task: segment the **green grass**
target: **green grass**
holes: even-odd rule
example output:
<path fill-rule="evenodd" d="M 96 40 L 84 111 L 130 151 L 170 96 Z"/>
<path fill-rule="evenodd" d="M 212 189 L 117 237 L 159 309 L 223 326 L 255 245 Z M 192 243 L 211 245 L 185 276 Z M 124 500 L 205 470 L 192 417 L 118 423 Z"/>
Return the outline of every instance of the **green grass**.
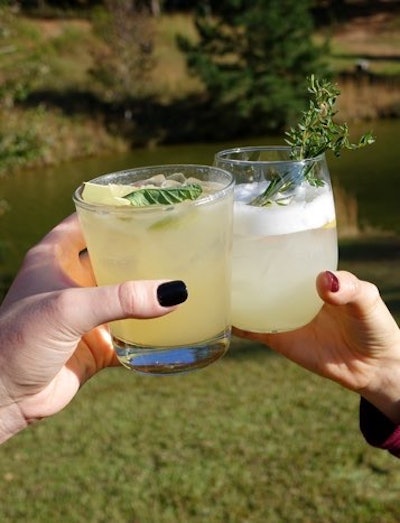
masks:
<path fill-rule="evenodd" d="M 397 474 L 398 463 L 385 453 L 368 448 L 362 440 L 357 427 L 357 398 L 333 385 L 308 374 L 265 349 L 250 344 L 244 347 L 237 346 L 219 363 L 205 370 L 188 375 L 169 378 L 142 377 L 121 369 L 107 371 L 86 385 L 71 406 L 58 416 L 29 429 L 3 446 L 0 470 L 0 518 L 2 522 L 30 521 L 173 523 L 198 522 L 365 522 L 378 521 L 397 522 L 399 478 Z"/>

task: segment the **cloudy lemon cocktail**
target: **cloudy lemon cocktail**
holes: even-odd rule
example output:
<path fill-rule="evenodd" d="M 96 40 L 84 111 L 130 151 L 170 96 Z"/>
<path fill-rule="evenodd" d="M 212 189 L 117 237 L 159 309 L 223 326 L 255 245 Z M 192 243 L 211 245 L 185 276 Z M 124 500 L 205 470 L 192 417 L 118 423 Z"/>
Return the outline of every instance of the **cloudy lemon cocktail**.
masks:
<path fill-rule="evenodd" d="M 228 172 L 209 166 L 179 164 L 138 168 L 102 176 L 84 184 L 75 191 L 74 199 L 78 215 L 87 244 L 88 251 L 98 285 L 114 284 L 128 280 L 146 280 L 159 279 L 184 280 L 188 290 L 188 299 L 175 312 L 159 318 L 142 320 L 130 319 L 111 322 L 110 328 L 116 353 L 124 365 L 138 371 L 156 374 L 166 374 L 191 370 L 205 366 L 220 358 L 227 350 L 230 340 L 230 305 L 233 180 Z"/>
<path fill-rule="evenodd" d="M 289 147 L 265 147 L 261 146 L 230 149 L 216 153 L 214 164 L 231 172 L 236 180 L 234 211 L 234 228 L 232 282 L 232 323 L 235 327 L 255 332 L 276 332 L 292 330 L 307 324 L 318 312 L 323 304 L 316 291 L 316 277 L 320 271 L 336 269 L 338 258 L 334 199 L 328 170 L 324 154 L 312 159 L 300 160 L 291 160 Z"/>

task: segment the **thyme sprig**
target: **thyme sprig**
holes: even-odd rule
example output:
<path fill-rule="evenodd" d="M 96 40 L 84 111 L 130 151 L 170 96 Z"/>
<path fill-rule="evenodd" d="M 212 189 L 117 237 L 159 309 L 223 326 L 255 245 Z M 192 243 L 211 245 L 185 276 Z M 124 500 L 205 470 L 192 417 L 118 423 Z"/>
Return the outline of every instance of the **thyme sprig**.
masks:
<path fill-rule="evenodd" d="M 308 79 L 308 91 L 311 95 L 308 110 L 302 113 L 302 117 L 297 125 L 285 133 L 287 137 L 285 141 L 291 148 L 291 158 L 297 160 L 314 158 L 330 150 L 338 157 L 344 149 L 355 150 L 374 143 L 375 139 L 370 132 L 363 134 L 357 143 L 351 143 L 349 135 L 349 129 L 347 123 L 337 124 L 333 118 L 337 113 L 335 106 L 337 98 L 340 94 L 338 87 L 326 79 L 318 80 L 312 74 Z"/>
<path fill-rule="evenodd" d="M 285 141 L 290 147 L 290 158 L 297 161 L 313 159 L 330 150 L 338 157 L 343 149 L 354 150 L 372 144 L 375 140 L 371 132 L 366 133 L 361 136 L 358 142 L 352 143 L 350 139 L 348 125 L 344 123 L 340 124 L 335 122 L 334 118 L 337 113 L 335 106 L 337 98 L 340 94 L 338 87 L 326 79 L 319 80 L 312 74 L 308 79 L 308 91 L 311 95 L 308 109 L 302 113 L 301 119 L 296 126 L 285 132 L 286 137 Z M 299 180 L 304 179 L 312 186 L 321 186 L 325 183 L 314 174 L 314 162 L 306 162 L 301 170 L 293 177 L 293 173 L 287 173 L 273 179 L 265 191 L 251 202 L 252 205 L 265 206 L 273 203 L 286 204 L 290 202 L 290 196 Z"/>

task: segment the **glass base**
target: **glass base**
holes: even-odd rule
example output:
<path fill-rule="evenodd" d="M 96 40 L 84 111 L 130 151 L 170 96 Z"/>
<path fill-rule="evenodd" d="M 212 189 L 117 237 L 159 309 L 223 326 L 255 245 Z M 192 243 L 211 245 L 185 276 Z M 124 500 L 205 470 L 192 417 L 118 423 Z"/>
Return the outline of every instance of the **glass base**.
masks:
<path fill-rule="evenodd" d="M 198 344 L 192 344 L 187 346 L 169 347 L 154 347 L 135 345 L 114 337 L 113 340 L 114 349 L 120 362 L 127 368 L 144 374 L 163 375 L 174 374 L 188 372 L 206 367 L 221 358 L 227 351 L 229 347 L 231 338 L 229 329 L 216 337 Z"/>

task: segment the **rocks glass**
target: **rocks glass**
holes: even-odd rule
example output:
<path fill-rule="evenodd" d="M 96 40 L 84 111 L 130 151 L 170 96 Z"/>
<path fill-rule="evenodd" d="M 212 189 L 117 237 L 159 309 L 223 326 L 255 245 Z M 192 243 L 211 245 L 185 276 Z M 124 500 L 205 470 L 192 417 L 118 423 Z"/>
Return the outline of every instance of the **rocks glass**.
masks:
<path fill-rule="evenodd" d="M 157 374 L 169 374 L 197 369 L 213 363 L 226 352 L 230 341 L 230 309 L 233 179 L 230 173 L 211 166 L 179 164 L 135 168 L 98 177 L 87 184 L 95 198 L 85 198 L 85 185 L 80 186 L 74 193 L 74 200 L 97 283 L 101 285 L 114 284 L 128 280 L 168 279 L 185 281 L 188 291 L 188 299 L 175 311 L 163 317 L 152 319 L 129 319 L 111 322 L 110 327 L 115 351 L 122 364 L 139 372 Z M 142 195 L 134 192 L 139 188 L 145 194 L 151 194 L 150 189 L 156 187 L 177 188 L 177 195 L 183 188 L 200 186 L 201 195 L 194 199 L 166 201 L 144 206 L 132 206 L 130 200 Z"/>

